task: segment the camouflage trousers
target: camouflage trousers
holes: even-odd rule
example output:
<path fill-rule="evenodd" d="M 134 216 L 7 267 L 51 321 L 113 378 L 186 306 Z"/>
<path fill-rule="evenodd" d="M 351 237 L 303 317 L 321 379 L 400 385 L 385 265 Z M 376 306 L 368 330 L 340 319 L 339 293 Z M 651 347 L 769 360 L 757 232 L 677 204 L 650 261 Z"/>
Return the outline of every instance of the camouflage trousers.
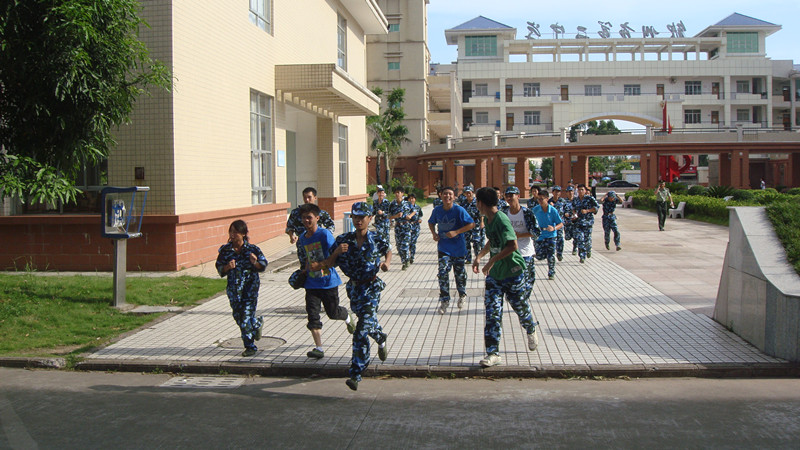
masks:
<path fill-rule="evenodd" d="M 585 259 L 587 254 L 587 253 L 591 253 L 592 247 L 592 225 L 588 226 L 580 226 L 575 228 L 574 234 L 574 238 L 576 242 L 577 246 L 578 253 L 580 258 Z"/>
<path fill-rule="evenodd" d="M 439 295 L 439 301 L 450 301 L 449 280 L 449 273 L 452 266 L 457 290 L 460 296 L 466 296 L 466 289 L 467 275 L 465 267 L 465 257 L 453 257 L 439 251 L 438 256 L 438 280 L 440 292 Z"/>
<path fill-rule="evenodd" d="M 395 238 L 397 250 L 401 260 L 401 262 L 405 264 L 410 258 L 409 252 L 411 235 L 411 230 L 409 224 L 395 225 Z"/>
<path fill-rule="evenodd" d="M 352 357 L 349 372 L 350 377 L 360 381 L 361 375 L 368 366 L 370 361 L 370 337 L 379 344 L 386 341 L 387 337 L 378 321 L 377 314 L 379 307 L 381 291 L 387 286 L 379 277 L 372 281 L 361 285 L 350 280 L 346 285 L 346 290 L 350 303 L 351 310 L 359 318 L 352 339 Z"/>
<path fill-rule="evenodd" d="M 502 333 L 503 301 L 504 296 L 518 316 L 522 327 L 529 334 L 533 332 L 537 323 L 534 322 L 528 300 L 524 297 L 525 293 L 525 285 L 524 280 L 525 273 L 510 277 L 503 280 L 496 280 L 490 276 L 486 276 L 485 293 L 485 319 L 484 338 L 487 355 L 499 354 L 499 344 Z"/>
<path fill-rule="evenodd" d="M 525 273 L 526 277 L 525 284 L 527 288 L 524 297 L 526 300 L 530 299 L 531 293 L 536 280 L 535 269 L 535 256 L 524 256 L 523 258 L 525 261 L 526 266 Z"/>
<path fill-rule="evenodd" d="M 255 335 L 257 331 L 263 324 L 263 318 L 255 316 L 257 305 L 257 298 L 252 300 L 230 301 L 230 305 L 232 310 L 232 315 L 241 332 L 241 337 L 245 348 L 250 349 L 257 350 L 254 340 Z"/>
<path fill-rule="evenodd" d="M 602 219 L 602 224 L 604 232 L 604 242 L 607 247 L 610 243 L 611 233 L 613 230 L 614 238 L 615 247 L 619 247 L 621 242 L 620 233 L 618 229 L 616 218 L 615 216 L 609 217 L 604 216 Z"/>
<path fill-rule="evenodd" d="M 420 224 L 416 224 L 411 226 L 411 232 L 409 242 L 409 254 L 410 260 L 414 261 L 416 251 L 416 247 L 417 243 L 420 233 Z"/>
<path fill-rule="evenodd" d="M 562 228 L 558 229 L 555 243 L 555 250 L 557 256 L 561 256 L 563 253 L 565 241 L 565 234 L 563 226 Z"/>
<path fill-rule="evenodd" d="M 477 229 L 473 228 L 473 229 L 464 233 L 467 255 L 465 261 L 467 263 L 471 263 L 473 256 L 476 257 L 483 247 L 485 243 L 485 231 L 483 228 Z"/>
<path fill-rule="evenodd" d="M 390 235 L 389 237 L 390 229 L 390 221 L 388 220 L 381 221 L 375 220 L 374 225 L 375 229 L 382 238 L 386 240 L 386 242 L 390 242 Z"/>
<path fill-rule="evenodd" d="M 555 264 L 556 260 L 555 253 L 555 249 L 557 237 L 551 238 L 542 238 L 534 242 L 536 254 L 536 259 L 541 260 L 547 260 L 548 266 L 548 277 L 555 275 Z"/>

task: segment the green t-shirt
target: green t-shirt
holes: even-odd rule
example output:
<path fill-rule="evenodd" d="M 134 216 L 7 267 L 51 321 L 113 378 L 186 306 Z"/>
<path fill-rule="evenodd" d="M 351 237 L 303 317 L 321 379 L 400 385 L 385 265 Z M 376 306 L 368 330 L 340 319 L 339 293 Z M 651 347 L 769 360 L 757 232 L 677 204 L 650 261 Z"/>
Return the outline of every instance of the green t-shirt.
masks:
<path fill-rule="evenodd" d="M 491 256 L 499 254 L 509 241 L 518 239 L 507 215 L 502 213 L 497 213 L 490 224 L 487 217 L 485 220 L 486 235 L 489 241 Z M 521 274 L 526 267 L 525 261 L 517 249 L 512 254 L 496 262 L 492 267 L 488 275 L 497 280 L 501 280 Z"/>

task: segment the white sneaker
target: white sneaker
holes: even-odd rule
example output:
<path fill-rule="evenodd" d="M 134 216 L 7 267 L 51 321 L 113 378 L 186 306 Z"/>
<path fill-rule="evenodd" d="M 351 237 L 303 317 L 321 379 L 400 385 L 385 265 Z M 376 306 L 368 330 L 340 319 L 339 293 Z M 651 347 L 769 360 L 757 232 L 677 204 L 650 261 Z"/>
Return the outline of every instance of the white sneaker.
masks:
<path fill-rule="evenodd" d="M 463 307 L 466 299 L 466 296 L 460 296 L 457 303 L 457 307 L 460 309 Z"/>
<path fill-rule="evenodd" d="M 479 364 L 483 367 L 489 367 L 499 365 L 501 364 L 501 359 L 500 355 L 496 354 L 492 354 L 488 356 L 480 361 Z"/>
<path fill-rule="evenodd" d="M 528 343 L 528 347 L 530 351 L 533 351 L 537 349 L 538 345 L 538 336 L 537 331 L 538 330 L 534 329 L 533 333 L 527 334 Z"/>
<path fill-rule="evenodd" d="M 449 305 L 449 301 L 440 301 L 439 304 L 440 302 L 437 312 L 442 315 L 445 314 Z"/>

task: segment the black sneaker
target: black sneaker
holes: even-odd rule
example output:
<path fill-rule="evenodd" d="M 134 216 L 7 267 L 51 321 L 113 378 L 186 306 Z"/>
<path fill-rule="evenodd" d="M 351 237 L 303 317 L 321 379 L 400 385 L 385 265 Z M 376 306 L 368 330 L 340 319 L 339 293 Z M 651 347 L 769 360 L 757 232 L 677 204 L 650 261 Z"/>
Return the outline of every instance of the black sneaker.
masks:
<path fill-rule="evenodd" d="M 591 258 L 591 252 L 587 252 L 586 255 L 587 260 L 589 258 Z"/>
<path fill-rule="evenodd" d="M 263 324 L 263 320 L 261 325 L 256 331 L 254 338 L 257 342 L 259 340 L 262 338 Z"/>
<path fill-rule="evenodd" d="M 558 254 L 557 256 L 557 260 L 560 261 L 564 260 L 563 259 L 563 258 L 562 254 Z"/>
<path fill-rule="evenodd" d="M 384 346 L 378 348 L 378 356 L 381 361 L 385 361 L 387 359 L 388 353 L 388 344 L 387 346 L 385 341 Z"/>
<path fill-rule="evenodd" d="M 320 359 L 324 357 L 324 352 L 316 348 L 315 348 L 308 352 L 307 353 L 307 357 L 316 359 Z"/>
<path fill-rule="evenodd" d="M 622 250 L 622 247 L 621 246 L 617 246 L 616 249 L 616 251 L 618 251 Z"/>
<path fill-rule="evenodd" d="M 579 262 L 582 264 L 585 263 L 585 259 L 584 258 L 580 258 Z"/>
<path fill-rule="evenodd" d="M 244 357 L 249 357 L 254 356 L 257 352 L 257 350 L 250 348 L 248 348 L 244 350 L 241 355 Z"/>
<path fill-rule="evenodd" d="M 359 381 L 353 378 L 348 378 L 350 379 L 346 380 L 346 385 L 352 390 L 357 392 Z"/>
<path fill-rule="evenodd" d="M 607 250 L 610 250 L 610 246 L 608 242 L 607 244 L 606 242 L 605 247 Z"/>

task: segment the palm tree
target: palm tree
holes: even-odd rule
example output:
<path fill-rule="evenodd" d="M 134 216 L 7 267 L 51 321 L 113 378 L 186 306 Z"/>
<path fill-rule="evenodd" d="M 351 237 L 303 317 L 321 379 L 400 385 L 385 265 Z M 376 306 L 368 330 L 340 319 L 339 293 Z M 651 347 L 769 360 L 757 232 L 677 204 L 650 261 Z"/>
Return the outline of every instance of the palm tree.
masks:
<path fill-rule="evenodd" d="M 394 88 L 387 96 L 386 109 L 379 115 L 366 117 L 367 127 L 372 137 L 371 148 L 376 151 L 378 155 L 376 167 L 376 184 L 381 184 L 380 178 L 381 165 L 380 161 L 383 154 L 386 166 L 386 179 L 387 185 L 391 177 L 391 171 L 401 148 L 402 144 L 410 141 L 407 136 L 409 132 L 407 127 L 402 124 L 405 116 L 402 106 L 404 99 L 405 90 L 401 88 Z M 377 87 L 372 90 L 379 97 L 383 95 L 383 90 Z"/>

